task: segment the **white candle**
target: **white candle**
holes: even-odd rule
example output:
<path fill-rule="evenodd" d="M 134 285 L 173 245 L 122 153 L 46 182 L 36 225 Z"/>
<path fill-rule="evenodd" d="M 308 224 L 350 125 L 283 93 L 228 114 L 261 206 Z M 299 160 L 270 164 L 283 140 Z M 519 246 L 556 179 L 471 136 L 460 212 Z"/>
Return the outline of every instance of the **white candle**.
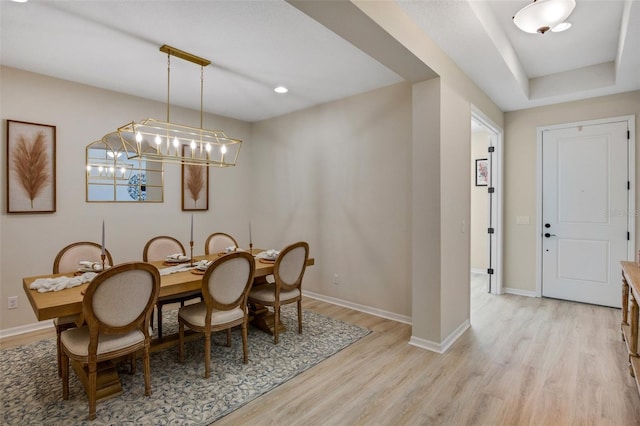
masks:
<path fill-rule="evenodd" d="M 101 254 L 104 255 L 105 255 L 105 224 L 103 219 L 102 226 L 102 235 Z"/>
<path fill-rule="evenodd" d="M 190 238 L 191 243 L 193 240 L 193 213 L 191 216 L 191 223 Z"/>

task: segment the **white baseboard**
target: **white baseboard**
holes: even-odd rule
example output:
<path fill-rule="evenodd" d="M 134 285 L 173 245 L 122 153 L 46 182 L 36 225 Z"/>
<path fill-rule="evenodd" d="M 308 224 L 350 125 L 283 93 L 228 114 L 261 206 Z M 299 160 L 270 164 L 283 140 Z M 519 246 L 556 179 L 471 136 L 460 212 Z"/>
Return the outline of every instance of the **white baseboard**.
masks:
<path fill-rule="evenodd" d="M 391 320 L 411 325 L 411 317 L 406 316 L 375 308 L 355 303 L 332 297 L 323 295 L 308 291 L 303 290 L 303 296 L 329 303 L 340 306 L 346 307 L 351 309 L 369 314 Z"/>
<path fill-rule="evenodd" d="M 506 294 L 510 294 L 529 297 L 537 297 L 537 295 L 535 291 L 524 290 L 512 288 L 503 288 L 503 292 Z"/>
<path fill-rule="evenodd" d="M 417 347 L 441 354 L 446 352 L 469 327 L 470 329 L 470 324 L 469 320 L 466 320 L 455 330 L 441 343 L 431 341 L 413 336 L 410 339 L 409 344 Z"/>
<path fill-rule="evenodd" d="M 53 320 L 43 321 L 26 325 L 0 330 L 0 340 L 4 338 L 18 335 L 32 332 L 39 331 L 44 329 L 53 327 Z"/>

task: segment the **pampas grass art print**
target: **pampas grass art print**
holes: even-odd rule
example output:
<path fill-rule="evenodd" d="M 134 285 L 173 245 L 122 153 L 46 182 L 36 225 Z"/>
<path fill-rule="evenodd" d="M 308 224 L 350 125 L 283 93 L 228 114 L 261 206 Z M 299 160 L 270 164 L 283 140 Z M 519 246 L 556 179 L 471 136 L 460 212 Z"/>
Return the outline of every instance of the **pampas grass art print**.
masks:
<path fill-rule="evenodd" d="M 55 211 L 55 178 L 54 153 L 55 129 L 51 126 L 43 126 L 35 124 L 9 121 L 8 126 L 8 177 L 9 183 L 7 196 L 8 200 L 9 213 L 48 212 Z"/>

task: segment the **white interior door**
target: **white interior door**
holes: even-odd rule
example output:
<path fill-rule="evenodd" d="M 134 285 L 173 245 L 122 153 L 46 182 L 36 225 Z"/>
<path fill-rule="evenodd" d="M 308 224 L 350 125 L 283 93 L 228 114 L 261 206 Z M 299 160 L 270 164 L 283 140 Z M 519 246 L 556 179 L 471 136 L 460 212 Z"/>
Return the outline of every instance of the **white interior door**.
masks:
<path fill-rule="evenodd" d="M 628 229 L 627 217 L 628 207 L 628 161 L 627 122 L 614 122 L 543 131 L 542 140 L 542 296 L 615 307 L 620 307 L 619 261 L 627 259 Z"/>

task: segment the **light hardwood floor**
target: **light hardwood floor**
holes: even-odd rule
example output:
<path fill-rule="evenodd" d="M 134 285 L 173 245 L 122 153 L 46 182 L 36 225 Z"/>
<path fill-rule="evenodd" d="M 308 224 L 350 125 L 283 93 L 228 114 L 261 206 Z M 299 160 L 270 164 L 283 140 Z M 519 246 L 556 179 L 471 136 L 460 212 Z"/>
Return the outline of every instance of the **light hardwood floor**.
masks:
<path fill-rule="evenodd" d="M 640 425 L 640 397 L 628 372 L 626 348 L 619 331 L 620 310 L 563 301 L 509 295 L 495 296 L 487 294 L 482 279 L 477 277 L 472 280 L 471 328 L 444 354 L 437 354 L 408 345 L 410 326 L 307 298 L 302 302 L 305 309 L 371 329 L 372 333 L 360 341 L 218 421 L 215 425 L 404 425 Z M 7 347 L 55 335 L 52 331 L 34 336 L 6 339 L 0 346 Z"/>

